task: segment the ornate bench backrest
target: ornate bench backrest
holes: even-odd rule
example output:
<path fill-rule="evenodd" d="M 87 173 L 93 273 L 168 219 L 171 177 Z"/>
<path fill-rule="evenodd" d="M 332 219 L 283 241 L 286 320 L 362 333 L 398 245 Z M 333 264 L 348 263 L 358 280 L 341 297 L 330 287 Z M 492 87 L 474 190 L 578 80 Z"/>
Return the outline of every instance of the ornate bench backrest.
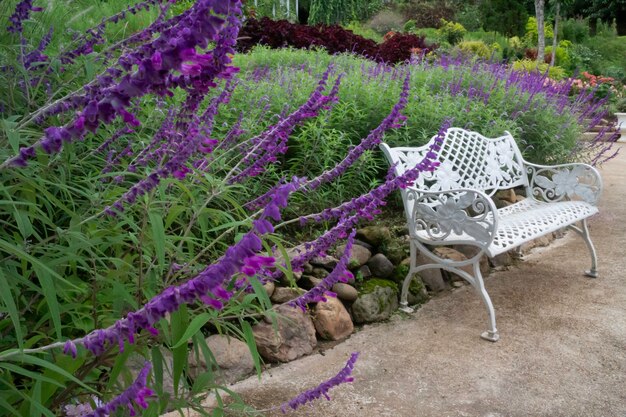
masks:
<path fill-rule="evenodd" d="M 521 152 L 510 133 L 506 132 L 504 136 L 493 139 L 484 137 L 478 133 L 469 131 L 459 128 L 449 128 L 446 134 L 442 148 L 438 153 L 439 166 L 433 173 L 422 173 L 411 189 L 419 191 L 444 191 L 464 188 L 483 191 L 489 195 L 494 194 L 497 190 L 511 188 L 521 185 L 528 187 L 528 179 L 525 173 Z M 421 147 L 401 147 L 391 148 L 385 144 L 381 144 L 381 148 L 391 164 L 395 164 L 395 175 L 401 175 L 407 170 L 412 168 L 422 160 L 434 138 L 428 144 Z M 412 200 L 407 198 L 407 190 L 402 190 L 406 214 L 411 218 L 412 206 Z"/>

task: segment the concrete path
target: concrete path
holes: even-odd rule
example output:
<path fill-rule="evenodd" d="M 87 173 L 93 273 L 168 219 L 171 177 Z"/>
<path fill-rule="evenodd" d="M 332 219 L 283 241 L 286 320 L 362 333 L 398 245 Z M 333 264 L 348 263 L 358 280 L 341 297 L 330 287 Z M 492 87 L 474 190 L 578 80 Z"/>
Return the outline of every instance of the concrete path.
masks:
<path fill-rule="evenodd" d="M 466 286 L 432 300 L 411 316 L 396 317 L 388 323 L 367 326 L 334 348 L 267 371 L 260 382 L 255 376 L 230 387 L 255 408 L 266 409 L 286 401 L 339 371 L 353 350 L 361 353 L 354 373 L 355 381 L 331 390 L 332 401 L 318 400 L 313 407 L 306 406 L 291 415 L 328 417 L 371 416 L 552 416 L 611 416 L 626 417 L 626 149 L 622 149 L 622 154 L 601 168 L 604 184 L 601 212 L 590 221 L 592 235 L 599 254 L 599 278 L 594 280 L 582 275 L 591 262 L 583 239 L 571 233 L 544 249 L 527 256 L 525 261 L 507 271 L 492 273 L 485 281 L 495 307 L 501 338 L 496 344 L 480 340 L 479 335 L 486 327 L 487 314 L 483 304 L 470 286 Z M 282 415 L 279 411 L 267 415 Z"/>

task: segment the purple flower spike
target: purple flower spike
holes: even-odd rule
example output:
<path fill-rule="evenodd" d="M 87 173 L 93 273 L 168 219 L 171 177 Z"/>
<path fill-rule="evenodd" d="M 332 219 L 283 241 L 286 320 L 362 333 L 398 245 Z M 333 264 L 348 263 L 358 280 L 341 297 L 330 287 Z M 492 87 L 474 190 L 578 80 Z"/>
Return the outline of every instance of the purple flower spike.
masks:
<path fill-rule="evenodd" d="M 150 362 L 146 362 L 143 368 L 140 372 L 136 380 L 121 394 L 109 402 L 96 408 L 93 412 L 88 413 L 83 417 L 107 417 L 114 414 L 119 407 L 127 407 L 131 416 L 136 416 L 135 404 L 143 409 L 147 409 L 148 405 L 146 399 L 155 395 L 153 391 L 147 387 L 147 378 L 152 366 Z"/>
<path fill-rule="evenodd" d="M 306 404 L 323 397 L 330 401 L 328 393 L 332 388 L 344 383 L 353 382 L 352 372 L 359 354 L 358 352 L 351 353 L 351 356 L 344 368 L 336 375 L 313 389 L 305 391 L 289 401 L 281 405 L 281 411 L 286 414 L 289 409 L 295 410 L 299 407 Z"/>
<path fill-rule="evenodd" d="M 33 1 L 31 0 L 21 0 L 17 5 L 14 13 L 10 16 L 9 21 L 11 22 L 7 29 L 8 32 L 17 33 L 22 33 L 23 29 L 22 22 L 30 17 L 30 12 L 39 12 L 43 10 L 43 9 L 39 7 L 35 7 L 32 5 Z"/>
<path fill-rule="evenodd" d="M 75 344 L 72 340 L 68 340 L 65 344 L 64 346 L 63 353 L 67 355 L 67 354 L 71 354 L 72 358 L 76 358 L 77 354 L 77 348 Z"/>

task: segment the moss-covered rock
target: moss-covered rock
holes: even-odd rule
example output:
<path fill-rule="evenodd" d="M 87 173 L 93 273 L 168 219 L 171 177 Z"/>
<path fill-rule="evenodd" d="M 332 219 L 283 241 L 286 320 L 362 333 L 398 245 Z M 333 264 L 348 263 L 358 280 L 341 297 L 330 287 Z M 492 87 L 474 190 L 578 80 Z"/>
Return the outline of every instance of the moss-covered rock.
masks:
<path fill-rule="evenodd" d="M 393 289 L 397 294 L 398 290 L 398 286 L 395 282 L 388 280 L 374 277 L 367 280 L 362 284 L 360 285 L 359 290 L 359 294 L 368 294 L 374 291 L 378 287 L 389 288 Z"/>

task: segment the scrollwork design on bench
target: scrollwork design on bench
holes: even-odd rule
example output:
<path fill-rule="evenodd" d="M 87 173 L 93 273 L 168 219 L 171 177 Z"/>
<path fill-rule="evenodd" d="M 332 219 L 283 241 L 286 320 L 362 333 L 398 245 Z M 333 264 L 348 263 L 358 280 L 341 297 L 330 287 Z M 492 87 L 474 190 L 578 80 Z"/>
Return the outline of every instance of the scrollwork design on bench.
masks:
<path fill-rule="evenodd" d="M 597 171 L 591 166 L 584 164 L 567 164 L 550 167 L 531 164 L 527 164 L 527 171 L 529 178 L 531 192 L 537 199 L 541 199 L 547 202 L 554 202 L 566 199 L 574 199 L 579 198 L 591 204 L 596 204 L 599 198 L 602 186 L 600 177 Z"/>
<path fill-rule="evenodd" d="M 460 240 L 470 240 L 478 243 L 486 248 L 492 240 L 495 228 L 494 214 L 495 208 L 489 197 L 482 193 L 471 190 L 460 190 L 441 192 L 422 192 L 415 190 L 410 190 L 406 198 L 414 201 L 412 221 L 413 221 L 412 230 L 416 232 L 423 231 L 428 235 L 423 240 L 418 236 L 413 236 L 423 241 L 444 241 L 454 233 Z M 472 213 L 471 217 L 468 212 Z"/>

